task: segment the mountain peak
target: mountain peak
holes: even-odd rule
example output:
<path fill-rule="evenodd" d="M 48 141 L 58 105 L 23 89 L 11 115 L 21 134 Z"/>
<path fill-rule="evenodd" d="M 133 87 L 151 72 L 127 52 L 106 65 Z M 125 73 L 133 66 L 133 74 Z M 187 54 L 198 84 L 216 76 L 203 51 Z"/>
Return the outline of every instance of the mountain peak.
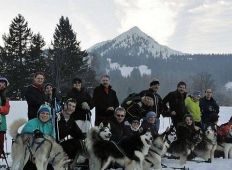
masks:
<path fill-rule="evenodd" d="M 98 51 L 103 57 L 106 53 L 110 53 L 114 51 L 114 53 L 119 53 L 118 50 L 120 51 L 120 49 L 125 52 L 125 55 L 132 56 L 140 56 L 148 58 L 151 57 L 158 58 L 156 57 L 167 58 L 173 54 L 180 54 L 182 53 L 171 49 L 166 46 L 164 46 L 155 41 L 154 39 L 146 34 L 142 31 L 136 26 L 135 26 L 130 29 L 124 32 L 113 39 L 100 43 L 97 44 L 89 49 L 88 50 L 89 52 Z"/>
<path fill-rule="evenodd" d="M 140 33 L 144 33 L 138 28 L 140 27 L 135 26 L 131 28 L 126 32 Z"/>

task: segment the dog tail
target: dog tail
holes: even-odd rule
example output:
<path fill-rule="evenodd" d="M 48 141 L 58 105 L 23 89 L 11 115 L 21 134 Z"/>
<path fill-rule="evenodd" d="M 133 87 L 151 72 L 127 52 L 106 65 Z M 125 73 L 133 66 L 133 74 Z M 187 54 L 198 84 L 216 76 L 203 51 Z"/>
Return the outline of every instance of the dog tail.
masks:
<path fill-rule="evenodd" d="M 24 124 L 28 121 L 27 120 L 23 118 L 16 120 L 11 124 L 9 129 L 9 133 L 12 138 L 15 138 L 16 137 L 18 133 L 18 129 Z"/>

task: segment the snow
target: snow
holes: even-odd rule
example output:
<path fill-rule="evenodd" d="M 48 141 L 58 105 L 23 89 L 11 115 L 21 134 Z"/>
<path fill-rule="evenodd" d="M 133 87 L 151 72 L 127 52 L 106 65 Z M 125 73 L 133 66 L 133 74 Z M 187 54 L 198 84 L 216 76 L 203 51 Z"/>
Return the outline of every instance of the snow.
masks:
<path fill-rule="evenodd" d="M 133 70 L 135 68 L 139 69 L 140 73 L 141 76 L 146 75 L 151 75 L 151 69 L 149 69 L 146 65 L 142 65 L 135 67 L 134 67 L 128 66 L 124 64 L 121 66 L 119 63 L 115 62 L 111 62 L 111 59 L 109 58 L 107 58 L 107 60 L 109 63 L 109 65 L 110 69 L 107 69 L 107 73 L 111 70 L 120 70 L 121 74 L 123 77 L 127 77 L 131 75 L 131 73 Z"/>
<path fill-rule="evenodd" d="M 135 67 L 131 67 L 129 66 L 123 65 L 123 66 L 119 68 L 121 72 L 121 75 L 124 77 L 129 77 L 134 68 Z"/>
<path fill-rule="evenodd" d="M 232 82 L 227 82 L 225 85 L 226 90 L 232 90 Z"/>
<path fill-rule="evenodd" d="M 183 166 L 190 168 L 190 170 L 219 170 L 221 169 L 228 170 L 232 168 L 232 160 L 225 160 L 221 158 L 217 158 L 211 163 L 198 163 L 190 161 L 186 161 L 188 162 Z M 24 101 L 11 101 L 10 103 L 11 109 L 10 107 L 10 112 L 7 116 L 7 121 L 8 127 L 13 121 L 18 119 L 21 118 L 27 118 L 27 103 Z M 219 125 L 228 121 L 232 115 L 232 107 L 220 107 L 219 120 L 218 125 Z M 164 131 L 170 124 L 171 120 L 168 118 L 163 118 L 161 115 L 160 120 L 161 124 L 160 125 L 160 133 Z M 167 159 L 163 159 L 162 163 L 168 166 L 169 167 L 181 167 L 179 164 L 178 160 Z M 10 152 L 11 148 L 11 138 L 8 133 L 7 133 L 6 137 L 7 149 L 5 145 L 5 152 Z M 92 119 L 91 121 L 93 125 L 94 119 L 94 115 L 95 111 L 93 108 L 92 113 Z M 5 164 L 5 160 L 1 160 L 0 163 L 1 165 Z M 10 165 L 11 159 L 12 158 L 8 157 L 8 161 Z"/>
<path fill-rule="evenodd" d="M 141 65 L 138 67 L 140 72 L 141 76 L 146 75 L 151 75 L 151 69 L 150 69 L 145 65 Z"/>

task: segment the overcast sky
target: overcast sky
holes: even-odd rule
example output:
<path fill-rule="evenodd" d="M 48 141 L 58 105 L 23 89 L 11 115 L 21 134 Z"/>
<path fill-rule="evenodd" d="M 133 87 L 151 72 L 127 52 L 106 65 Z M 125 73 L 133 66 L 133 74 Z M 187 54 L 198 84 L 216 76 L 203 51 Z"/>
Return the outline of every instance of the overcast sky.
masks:
<path fill-rule="evenodd" d="M 152 37 L 161 44 L 169 46 L 170 48 L 184 52 L 197 53 L 232 53 L 232 0 L 0 0 L 0 36 L 9 32 L 9 26 L 11 22 L 19 13 L 23 15 L 28 22 L 28 26 L 36 33 L 39 32 L 44 37 L 48 48 L 53 38 L 54 31 L 59 19 L 62 15 L 69 18 L 71 24 L 74 30 L 77 34 L 77 40 L 81 42 L 81 48 L 85 49 L 99 42 L 111 39 L 134 26 L 138 26 L 141 30 Z M 1 37 L 0 44 L 3 44 Z"/>

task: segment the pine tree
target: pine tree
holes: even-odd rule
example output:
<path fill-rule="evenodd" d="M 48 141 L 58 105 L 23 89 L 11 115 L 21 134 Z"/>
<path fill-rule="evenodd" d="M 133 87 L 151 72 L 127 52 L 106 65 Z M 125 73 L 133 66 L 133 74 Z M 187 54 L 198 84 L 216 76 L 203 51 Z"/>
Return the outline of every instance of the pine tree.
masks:
<path fill-rule="evenodd" d="M 59 21 L 55 30 L 54 37 L 54 41 L 52 44 L 53 48 L 51 51 L 54 63 L 54 71 L 53 69 L 56 87 L 60 90 L 69 86 L 69 83 L 74 77 L 81 76 L 88 70 L 87 60 L 86 59 L 87 55 L 88 55 L 86 51 L 81 51 L 80 47 L 80 43 L 76 39 L 76 34 L 73 30 L 71 24 L 70 26 L 69 20 L 67 17 L 65 18 L 62 16 Z"/>
<path fill-rule="evenodd" d="M 24 87 L 25 86 L 31 83 L 31 77 L 35 72 L 40 71 L 46 71 L 47 69 L 46 59 L 41 48 L 45 46 L 45 43 L 42 37 L 39 33 L 34 35 L 31 30 L 28 26 L 28 22 L 25 21 L 24 17 L 19 13 L 18 16 L 14 18 L 10 26 L 8 35 L 5 34 L 3 35 L 4 47 L 2 48 L 1 57 L 3 61 L 4 69 L 2 69 L 4 74 L 8 78 L 11 83 L 9 90 L 9 96 L 13 96 L 17 93 L 21 93 Z"/>
<path fill-rule="evenodd" d="M 32 36 L 30 49 L 29 52 L 29 56 L 31 56 L 27 58 L 27 67 L 29 74 L 32 74 L 39 71 L 42 72 L 47 72 L 48 68 L 46 61 L 47 58 L 46 57 L 42 49 L 45 45 L 45 42 L 43 38 L 40 34 L 41 33 L 37 33 Z M 47 73 L 46 75 L 46 80 L 47 78 Z"/>
<path fill-rule="evenodd" d="M 3 36 L 4 46 L 4 52 L 6 55 L 5 59 L 4 57 L 4 62 L 6 66 L 5 73 L 11 83 L 11 85 L 9 88 L 9 94 L 11 95 L 17 91 L 22 89 L 25 84 L 25 77 L 28 77 L 27 69 L 25 69 L 26 63 L 26 59 L 28 56 L 28 52 L 32 35 L 31 29 L 29 27 L 28 29 L 28 24 L 25 20 L 23 16 L 19 13 L 18 16 L 14 18 L 11 24 L 10 23 L 9 33 L 8 35 L 4 34 Z"/>
<path fill-rule="evenodd" d="M 0 46 L 0 61 L 1 65 L 0 70 L 0 76 L 4 74 L 6 72 L 5 69 L 6 68 L 5 57 L 7 55 L 5 55 L 3 47 Z"/>

